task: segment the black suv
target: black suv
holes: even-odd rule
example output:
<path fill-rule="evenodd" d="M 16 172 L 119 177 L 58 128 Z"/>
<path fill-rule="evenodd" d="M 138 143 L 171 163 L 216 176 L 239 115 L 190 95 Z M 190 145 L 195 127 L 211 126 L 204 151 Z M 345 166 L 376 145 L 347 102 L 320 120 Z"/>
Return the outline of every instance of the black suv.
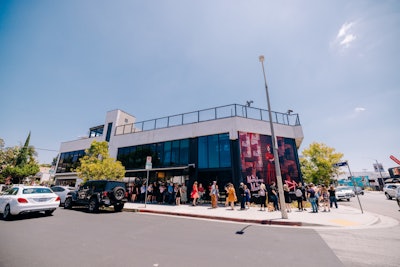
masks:
<path fill-rule="evenodd" d="M 87 206 L 90 213 L 91 212 L 98 212 L 100 206 L 114 206 L 114 211 L 119 212 L 123 210 L 124 204 L 127 200 L 127 195 L 126 184 L 120 181 L 102 180 L 92 180 L 84 183 L 85 184 L 80 185 L 78 190 L 68 193 L 64 205 L 64 209 L 70 209 L 74 206 Z"/>

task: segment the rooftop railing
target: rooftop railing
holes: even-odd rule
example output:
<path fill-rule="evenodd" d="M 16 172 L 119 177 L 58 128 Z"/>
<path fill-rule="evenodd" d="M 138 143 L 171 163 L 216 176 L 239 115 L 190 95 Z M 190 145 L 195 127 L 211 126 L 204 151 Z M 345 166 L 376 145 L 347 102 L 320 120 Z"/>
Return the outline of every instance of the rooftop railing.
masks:
<path fill-rule="evenodd" d="M 129 134 L 133 133 L 177 126 L 202 122 L 215 120 L 232 117 L 240 117 L 264 121 L 269 121 L 269 117 L 268 110 L 261 109 L 238 104 L 229 105 L 212 108 L 175 115 L 139 122 L 117 126 L 115 131 L 115 135 Z M 300 123 L 298 114 L 284 113 L 276 112 L 272 111 L 272 119 L 273 123 L 282 124 L 292 126 L 298 126 Z"/>

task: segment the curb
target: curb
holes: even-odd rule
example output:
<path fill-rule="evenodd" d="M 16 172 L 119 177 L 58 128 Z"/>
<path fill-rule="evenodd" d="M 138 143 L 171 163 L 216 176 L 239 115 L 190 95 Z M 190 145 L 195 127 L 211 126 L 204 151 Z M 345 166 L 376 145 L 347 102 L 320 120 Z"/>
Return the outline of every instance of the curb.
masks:
<path fill-rule="evenodd" d="M 268 220 L 244 219 L 236 218 L 231 218 L 216 216 L 201 215 L 197 214 L 192 214 L 176 212 L 171 212 L 161 211 L 149 210 L 130 208 L 124 208 L 123 211 L 137 212 L 142 213 L 149 213 L 165 215 L 179 216 L 184 217 L 199 218 L 215 220 L 226 221 L 245 223 L 249 223 L 266 225 L 270 225 L 293 226 L 321 226 L 323 225 L 315 224 L 311 224 L 299 222 Z"/>

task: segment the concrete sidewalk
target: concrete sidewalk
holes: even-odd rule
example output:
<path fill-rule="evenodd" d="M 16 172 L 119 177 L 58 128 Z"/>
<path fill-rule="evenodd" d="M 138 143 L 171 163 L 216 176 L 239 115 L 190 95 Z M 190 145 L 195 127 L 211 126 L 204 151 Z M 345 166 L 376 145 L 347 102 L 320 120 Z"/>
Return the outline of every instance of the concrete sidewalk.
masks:
<path fill-rule="evenodd" d="M 158 214 L 163 215 L 179 216 L 217 220 L 268 225 L 315 227 L 348 228 L 358 228 L 390 227 L 399 224 L 397 220 L 387 217 L 367 212 L 361 213 L 361 210 L 341 205 L 338 209 L 334 208 L 329 212 L 310 213 L 310 209 L 301 212 L 295 209 L 288 213 L 288 219 L 282 219 L 281 212 L 277 211 L 270 212 L 266 211 L 259 211 L 259 207 L 251 207 L 245 210 L 240 210 L 240 206 L 236 206 L 233 211 L 229 207 L 219 206 L 218 208 L 212 209 L 210 205 L 204 204 L 205 205 L 192 206 L 187 204 L 178 206 L 172 205 L 135 203 L 125 203 L 124 211 Z"/>

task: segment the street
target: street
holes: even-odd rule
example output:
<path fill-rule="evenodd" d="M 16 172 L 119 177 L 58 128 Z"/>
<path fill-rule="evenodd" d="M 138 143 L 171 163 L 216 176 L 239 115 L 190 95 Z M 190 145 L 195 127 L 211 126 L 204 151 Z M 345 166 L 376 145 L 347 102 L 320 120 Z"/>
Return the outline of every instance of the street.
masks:
<path fill-rule="evenodd" d="M 317 230 L 320 235 L 334 252 L 338 256 L 345 266 L 400 266 L 400 227 L 398 224 L 396 227 L 384 228 L 377 228 L 354 230 L 327 230 L 321 229 Z M 394 218 L 400 221 L 400 215 L 399 208 L 395 200 L 387 200 L 382 192 L 370 192 L 366 191 L 364 196 L 360 195 L 359 198 L 364 211 L 370 212 Z M 339 202 L 339 205 L 348 205 L 358 209 L 360 208 L 357 198 L 352 198 L 350 202 L 344 201 Z"/>
<path fill-rule="evenodd" d="M 0 221 L 0 266 L 60 266 L 161 266 L 312 266 L 399 266 L 400 227 L 344 230 L 320 228 L 316 230 L 303 227 L 283 227 L 222 222 L 129 212 L 116 213 L 102 210 L 99 214 L 89 214 L 82 209 L 66 210 L 60 208 L 50 217 L 40 215 L 20 216 L 11 221 Z M 359 197 L 365 210 L 400 219 L 397 205 L 395 201 L 386 200 L 382 194 L 374 192 Z M 339 205 L 358 205 L 357 199 L 353 198 L 350 202 L 339 202 Z"/>

